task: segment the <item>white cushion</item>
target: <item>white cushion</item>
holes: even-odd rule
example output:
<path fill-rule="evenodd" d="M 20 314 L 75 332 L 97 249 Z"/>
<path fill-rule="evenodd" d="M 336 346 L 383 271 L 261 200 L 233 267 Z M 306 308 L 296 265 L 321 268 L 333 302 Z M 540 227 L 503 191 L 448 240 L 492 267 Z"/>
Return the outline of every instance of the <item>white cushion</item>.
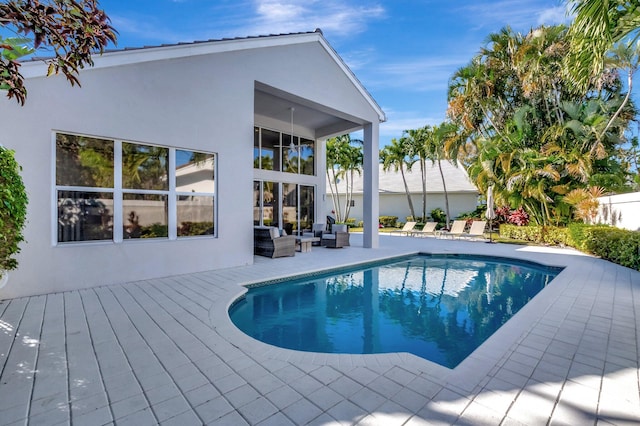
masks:
<path fill-rule="evenodd" d="M 270 233 L 271 239 L 274 239 L 279 237 L 280 235 L 278 228 L 272 227 L 270 229 Z"/>
<path fill-rule="evenodd" d="M 334 234 L 323 234 L 322 237 L 322 239 L 336 239 L 336 235 Z"/>
<path fill-rule="evenodd" d="M 347 232 L 348 228 L 347 229 L 347 225 L 342 224 L 340 225 L 334 224 L 332 227 L 332 232 Z"/>

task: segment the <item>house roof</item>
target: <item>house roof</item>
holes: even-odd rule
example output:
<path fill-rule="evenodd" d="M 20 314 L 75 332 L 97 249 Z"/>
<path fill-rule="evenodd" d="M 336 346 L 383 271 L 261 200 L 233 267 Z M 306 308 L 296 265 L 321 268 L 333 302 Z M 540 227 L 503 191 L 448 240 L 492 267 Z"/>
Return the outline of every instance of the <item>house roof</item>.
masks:
<path fill-rule="evenodd" d="M 471 181 L 464 168 L 460 165 L 457 167 L 448 161 L 441 161 L 442 169 L 445 180 L 448 193 L 471 193 L 478 194 L 479 192 L 475 185 Z M 379 194 L 405 194 L 405 189 L 401 173 L 392 169 L 384 172 L 382 163 L 379 166 Z M 426 181 L 427 193 L 444 193 L 444 189 L 439 169 L 437 163 L 432 164 L 429 160 L 427 166 Z M 414 164 L 411 170 L 404 169 L 407 183 L 410 193 L 422 193 L 422 182 L 419 164 Z M 363 193 L 363 175 L 354 174 L 354 193 Z M 339 193 L 345 193 L 345 187 L 343 179 L 339 184 Z"/>
<path fill-rule="evenodd" d="M 93 68 L 103 68 L 154 61 L 244 50 L 316 42 L 320 44 L 341 69 L 377 114 L 380 122 L 386 121 L 386 116 L 381 108 L 351 70 L 333 48 L 328 43 L 320 29 L 308 32 L 304 32 L 228 38 L 206 40 L 181 43 L 107 50 L 101 55 L 96 55 L 92 58 L 94 62 Z M 43 58 L 34 57 L 22 63 L 20 71 L 25 78 L 42 77 L 47 75 L 48 67 Z"/>

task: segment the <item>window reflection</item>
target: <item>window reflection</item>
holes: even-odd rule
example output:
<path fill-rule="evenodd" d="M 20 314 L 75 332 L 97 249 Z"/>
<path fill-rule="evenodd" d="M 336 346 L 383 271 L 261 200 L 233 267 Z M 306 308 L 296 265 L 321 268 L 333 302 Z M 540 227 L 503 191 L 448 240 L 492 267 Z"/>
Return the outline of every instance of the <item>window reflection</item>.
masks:
<path fill-rule="evenodd" d="M 299 137 L 288 133 L 283 133 L 271 130 L 255 127 L 254 130 L 254 169 L 270 170 L 309 175 L 315 175 L 315 144 L 314 140 Z M 292 138 L 293 140 L 293 150 L 292 147 Z"/>
<path fill-rule="evenodd" d="M 204 192 L 213 193 L 215 188 L 214 173 L 214 155 L 212 154 L 181 150 L 176 150 L 176 191 L 181 192 Z"/>
<path fill-rule="evenodd" d="M 283 183 L 283 196 L 282 200 L 283 210 L 283 227 L 289 235 L 293 234 L 293 230 L 297 230 L 297 184 Z"/>
<path fill-rule="evenodd" d="M 263 182 L 263 224 L 266 226 L 279 226 L 279 205 L 278 201 L 279 197 L 279 184 L 276 182 Z"/>
<path fill-rule="evenodd" d="M 58 191 L 57 201 L 58 209 L 58 242 L 72 242 L 102 240 L 108 240 L 113 238 L 113 194 L 107 193 L 71 191 Z"/>
<path fill-rule="evenodd" d="M 261 225 L 260 220 L 261 204 L 261 192 L 262 182 L 258 181 L 254 181 L 253 186 L 253 222 L 255 226 Z"/>
<path fill-rule="evenodd" d="M 314 141 L 308 139 L 300 138 L 300 173 L 307 175 L 314 175 L 315 171 L 314 154 L 315 149 L 314 146 Z"/>
<path fill-rule="evenodd" d="M 261 168 L 264 170 L 269 170 L 280 171 L 280 134 L 281 133 L 265 129 L 261 129 L 261 143 L 260 158 Z"/>
<path fill-rule="evenodd" d="M 56 185 L 79 186 L 99 188 L 112 188 L 114 183 L 114 141 L 103 139 L 57 133 L 56 138 Z"/>
<path fill-rule="evenodd" d="M 155 238 L 168 237 L 167 196 L 155 194 L 143 194 L 125 193 L 123 196 L 123 238 L 127 239 L 138 238 Z"/>
<path fill-rule="evenodd" d="M 282 171 L 290 173 L 298 173 L 298 163 L 299 159 L 298 152 L 299 138 L 294 136 L 293 139 L 293 145 L 291 144 L 292 136 L 287 134 L 282 134 L 282 142 L 283 147 L 282 152 L 282 159 L 283 169 Z M 290 149 L 293 147 L 295 149 Z"/>
<path fill-rule="evenodd" d="M 177 221 L 178 225 L 177 236 L 189 236 L 214 235 L 214 196 L 179 196 L 177 202 Z"/>
<path fill-rule="evenodd" d="M 300 214 L 300 229 L 311 229 L 314 222 L 314 187 L 301 185 L 300 188 L 300 206 L 299 210 Z"/>
<path fill-rule="evenodd" d="M 260 130 L 257 126 L 254 129 L 254 167 L 255 169 L 259 169 L 261 168 L 260 157 L 261 157 L 260 150 Z"/>
<path fill-rule="evenodd" d="M 161 190 L 168 190 L 168 148 L 153 146 L 128 143 L 124 142 L 122 145 L 122 173 L 123 187 L 130 189 Z"/>

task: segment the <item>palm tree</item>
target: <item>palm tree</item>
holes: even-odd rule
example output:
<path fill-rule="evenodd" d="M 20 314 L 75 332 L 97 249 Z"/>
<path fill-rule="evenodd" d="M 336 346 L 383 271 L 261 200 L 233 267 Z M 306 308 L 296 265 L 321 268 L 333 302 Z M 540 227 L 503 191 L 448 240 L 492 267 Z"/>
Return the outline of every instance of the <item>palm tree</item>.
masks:
<path fill-rule="evenodd" d="M 570 10 L 575 17 L 569 32 L 571 40 L 571 48 L 568 56 L 566 69 L 567 73 L 582 90 L 586 92 L 594 76 L 598 76 L 603 71 L 606 55 L 613 45 L 628 36 L 632 35 L 634 40 L 638 39 L 640 24 L 640 5 L 635 1 L 591 0 L 566 0 L 571 5 Z"/>
<path fill-rule="evenodd" d="M 446 227 L 448 228 L 451 218 L 450 213 L 448 193 L 446 183 L 442 168 L 442 160 L 448 160 L 448 154 L 446 148 L 448 139 L 457 138 L 457 126 L 454 124 L 449 122 L 445 122 L 438 125 L 433 126 L 427 134 L 425 147 L 432 164 L 437 162 L 438 167 L 443 187 L 445 199 L 445 211 L 447 220 Z M 451 164 L 456 165 L 452 160 Z"/>
<path fill-rule="evenodd" d="M 627 105 L 633 88 L 633 76 L 640 66 L 640 45 L 638 42 L 634 43 L 626 42 L 620 42 L 611 49 L 607 62 L 617 68 L 626 71 L 627 83 L 627 92 L 623 100 L 618 108 L 602 131 L 596 139 L 601 140 L 604 135 L 609 129 Z"/>
<path fill-rule="evenodd" d="M 490 36 L 479 54 L 465 67 L 456 72 L 450 82 L 448 116 L 462 131 L 465 136 L 447 142 L 446 153 L 462 155 L 469 175 L 483 192 L 489 183 L 494 183 L 496 198 L 514 208 L 525 206 L 533 220 L 540 224 L 569 220 L 570 207 L 562 198 L 572 190 L 593 185 L 603 186 L 608 190 L 621 185 L 612 172 L 622 170 L 624 161 L 618 153 L 624 141 L 624 131 L 634 115 L 634 109 L 626 96 L 621 95 L 622 85 L 616 75 L 609 73 L 598 82 L 591 81 L 588 91 L 579 92 L 562 78 L 564 59 L 569 49 L 566 27 L 538 27 L 525 35 L 515 33 L 508 28 Z M 627 49 L 614 55 L 630 74 L 637 68 L 638 58 Z M 462 152 L 460 148 L 469 146 L 473 148 Z"/>
<path fill-rule="evenodd" d="M 358 139 L 353 139 L 347 134 L 327 140 L 326 147 L 326 170 L 337 222 L 344 222 L 349 216 L 352 197 L 353 199 L 353 182 L 355 173 L 361 174 L 363 162 L 362 141 Z M 344 179 L 345 185 L 345 198 L 344 213 L 342 210 L 340 201 L 338 184 L 340 179 Z"/>
<path fill-rule="evenodd" d="M 426 160 L 428 159 L 427 146 L 427 136 L 430 131 L 430 127 L 428 125 L 419 129 L 413 130 L 407 130 L 404 132 L 404 136 L 401 140 L 407 148 L 409 161 L 407 164 L 409 169 L 412 167 L 414 161 L 419 162 L 420 168 L 422 189 L 421 208 L 421 217 L 423 222 L 425 222 L 427 217 L 426 210 L 426 195 L 427 191 L 426 172 Z"/>
<path fill-rule="evenodd" d="M 402 140 L 399 141 L 395 138 L 391 140 L 391 144 L 384 147 L 379 153 L 380 159 L 383 165 L 383 170 L 388 172 L 392 167 L 395 172 L 400 171 L 402 178 L 406 194 L 410 212 L 412 219 L 416 217 L 410 191 L 408 187 L 404 170 L 405 168 L 409 169 L 413 163 L 408 159 L 406 145 Z"/>
<path fill-rule="evenodd" d="M 575 217 L 581 220 L 585 223 L 592 224 L 594 223 L 598 212 L 599 203 L 597 199 L 606 193 L 602 187 L 592 186 L 586 189 L 582 188 L 575 189 L 569 193 L 564 197 L 565 201 L 573 207 Z"/>

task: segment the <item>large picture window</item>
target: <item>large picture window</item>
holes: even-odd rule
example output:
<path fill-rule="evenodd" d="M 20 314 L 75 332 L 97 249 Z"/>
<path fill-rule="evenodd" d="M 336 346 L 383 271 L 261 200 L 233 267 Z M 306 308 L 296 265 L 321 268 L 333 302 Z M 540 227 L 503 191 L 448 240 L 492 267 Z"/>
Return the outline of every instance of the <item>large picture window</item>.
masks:
<path fill-rule="evenodd" d="M 215 236 L 215 182 L 216 154 L 108 139 L 58 133 L 55 136 L 56 165 L 57 243 L 109 240 L 119 242 L 124 240 L 147 238 L 174 239 L 182 237 Z"/>

